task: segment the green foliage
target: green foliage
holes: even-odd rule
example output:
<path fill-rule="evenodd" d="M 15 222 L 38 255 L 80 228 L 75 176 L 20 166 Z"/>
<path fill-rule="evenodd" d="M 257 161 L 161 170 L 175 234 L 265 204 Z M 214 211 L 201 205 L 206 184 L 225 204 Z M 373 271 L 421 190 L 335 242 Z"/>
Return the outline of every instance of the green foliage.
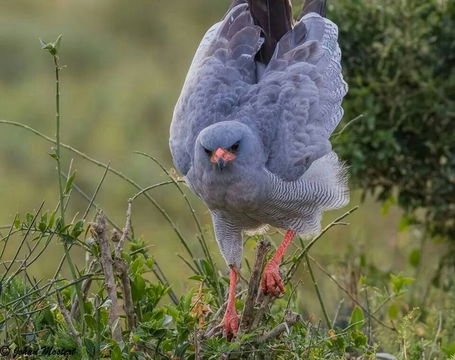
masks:
<path fill-rule="evenodd" d="M 364 191 L 375 193 L 377 198 L 383 201 L 395 197 L 398 204 L 417 220 L 425 224 L 426 228 L 432 235 L 455 239 L 455 134 L 453 127 L 455 115 L 455 2 L 447 0 L 391 0 L 369 1 L 343 0 L 332 3 L 330 16 L 339 26 L 345 76 L 350 88 L 348 95 L 344 103 L 346 124 L 352 119 L 357 118 L 336 140 L 338 149 L 350 165 L 350 171 L 355 181 Z M 425 210 L 418 216 L 415 211 L 419 209 Z"/>

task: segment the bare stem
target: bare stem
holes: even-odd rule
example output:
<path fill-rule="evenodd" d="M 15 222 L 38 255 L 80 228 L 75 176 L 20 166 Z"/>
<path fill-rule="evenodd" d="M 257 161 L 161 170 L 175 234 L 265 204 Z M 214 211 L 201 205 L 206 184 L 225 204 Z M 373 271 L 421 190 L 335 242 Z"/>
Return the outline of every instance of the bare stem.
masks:
<path fill-rule="evenodd" d="M 349 210 L 326 226 L 321 232 L 321 233 L 308 243 L 308 244 L 297 256 L 296 260 L 288 271 L 285 278 L 285 283 L 288 283 L 297 270 L 298 266 L 301 262 L 305 256 L 316 242 L 328 231 L 333 227 L 339 225 L 346 225 L 340 221 L 342 220 L 357 210 L 360 206 L 356 206 Z"/>
<path fill-rule="evenodd" d="M 254 266 L 252 271 L 248 289 L 247 297 L 244 308 L 240 328 L 241 332 L 249 330 L 253 322 L 254 318 L 254 307 L 256 298 L 258 294 L 262 271 L 264 266 L 265 259 L 271 247 L 270 242 L 262 238 L 257 244 L 257 248 L 255 261 Z"/>
<path fill-rule="evenodd" d="M 122 340 L 120 322 L 120 317 L 118 311 L 118 302 L 116 286 L 113 268 L 113 262 L 111 254 L 111 249 L 109 243 L 109 238 L 107 235 L 106 222 L 105 215 L 99 214 L 96 222 L 94 225 L 94 229 L 100 248 L 100 261 L 102 265 L 105 279 L 105 287 L 108 297 L 111 302 L 109 310 L 109 323 L 114 340 L 121 344 Z"/>
<path fill-rule="evenodd" d="M 121 258 L 121 253 L 123 250 L 124 245 L 125 241 L 131 230 L 131 225 L 132 205 L 132 199 L 128 199 L 128 204 L 126 216 L 126 222 L 124 227 L 120 238 L 115 249 L 115 257 L 119 259 Z"/>
<path fill-rule="evenodd" d="M 397 331 L 395 327 L 392 327 L 386 324 L 375 316 L 370 312 L 346 289 L 324 268 L 321 264 L 309 255 L 308 257 L 312 262 L 316 264 L 318 268 L 334 282 L 337 287 L 341 290 L 357 305 L 369 316 L 378 323 L 384 327 L 390 330 L 395 332 Z"/>
<path fill-rule="evenodd" d="M 127 318 L 128 329 L 131 331 L 136 327 L 136 318 L 134 310 L 134 306 L 132 297 L 132 293 L 130 280 L 128 274 L 128 266 L 127 262 L 123 259 L 121 257 L 122 252 L 125 241 L 131 231 L 132 202 L 132 199 L 128 199 L 128 206 L 126 216 L 126 222 L 124 227 L 120 238 L 115 249 L 115 255 L 114 266 L 116 270 L 120 277 L 123 292 L 124 308 Z"/>
<path fill-rule="evenodd" d="M 124 259 L 116 258 L 114 264 L 115 268 L 119 275 L 123 292 L 124 310 L 127 317 L 128 330 L 133 330 L 136 326 L 136 316 L 134 310 L 134 304 L 132 298 L 132 293 L 130 279 L 128 275 L 128 267 L 127 263 Z"/>
<path fill-rule="evenodd" d="M 287 311 L 285 315 L 285 321 L 274 328 L 262 336 L 258 338 L 257 342 L 260 343 L 265 343 L 269 341 L 277 338 L 283 333 L 286 331 L 289 331 L 290 326 L 291 327 L 299 321 L 301 320 L 301 316 L 298 314 Z"/>
<path fill-rule="evenodd" d="M 71 334 L 74 338 L 79 347 L 82 347 L 82 343 L 79 332 L 76 329 L 73 324 L 70 314 L 66 308 L 61 297 L 60 292 L 57 291 L 56 295 L 57 295 L 58 304 L 61 312 Z"/>
<path fill-rule="evenodd" d="M 328 316 L 322 297 L 318 284 L 316 280 L 307 254 L 306 253 L 305 257 L 309 272 L 318 298 L 324 317 L 326 324 L 329 329 L 331 328 L 331 323 Z"/>
<path fill-rule="evenodd" d="M 53 58 L 55 69 L 56 93 L 55 99 L 56 99 L 56 152 L 55 151 L 57 166 L 57 170 L 59 190 L 60 200 L 60 204 L 61 224 L 65 225 L 65 217 L 64 194 L 61 172 L 61 152 L 60 129 L 61 120 L 60 105 L 60 72 L 61 68 L 59 62 L 59 57 L 55 54 Z M 63 238 L 62 240 L 66 257 L 71 273 L 73 279 L 77 279 L 77 272 L 72 259 L 68 245 Z M 83 300 L 80 283 L 75 283 L 76 292 L 79 303 L 83 304 Z M 84 306 L 79 306 L 81 317 L 84 315 Z"/>
<path fill-rule="evenodd" d="M 60 207 L 61 217 L 64 224 L 64 197 L 62 180 L 60 175 L 61 171 L 61 157 L 60 134 L 60 121 L 61 117 L 60 112 L 60 82 L 59 78 L 60 70 L 59 59 L 57 55 L 54 55 L 53 58 L 55 69 L 56 93 L 55 97 L 56 103 L 56 160 L 57 164 L 58 180 L 60 200 Z"/>

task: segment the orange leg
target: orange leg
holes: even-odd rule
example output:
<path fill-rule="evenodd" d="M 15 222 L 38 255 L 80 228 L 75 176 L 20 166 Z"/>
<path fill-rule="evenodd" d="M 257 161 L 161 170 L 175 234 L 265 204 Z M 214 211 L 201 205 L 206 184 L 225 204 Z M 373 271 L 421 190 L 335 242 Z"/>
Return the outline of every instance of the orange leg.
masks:
<path fill-rule="evenodd" d="M 238 275 L 238 269 L 231 265 L 230 280 L 228 300 L 226 311 L 223 320 L 223 329 L 225 335 L 230 341 L 234 335 L 238 332 L 239 322 L 239 317 L 237 314 L 235 306 L 235 300 L 236 286 Z"/>
<path fill-rule="evenodd" d="M 295 236 L 296 232 L 292 230 L 288 230 L 282 242 L 272 258 L 266 266 L 264 270 L 262 281 L 262 290 L 266 293 L 270 294 L 274 296 L 279 296 L 285 292 L 284 286 L 279 272 L 279 267 L 285 252 L 289 246 Z"/>

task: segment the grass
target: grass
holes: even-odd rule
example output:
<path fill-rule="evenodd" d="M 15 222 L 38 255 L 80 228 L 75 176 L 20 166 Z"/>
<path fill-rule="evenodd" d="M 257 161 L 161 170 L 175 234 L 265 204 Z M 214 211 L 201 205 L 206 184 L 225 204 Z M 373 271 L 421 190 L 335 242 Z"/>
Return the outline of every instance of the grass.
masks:
<path fill-rule="evenodd" d="M 38 358 L 56 359 L 65 355 L 73 359 L 96 359 L 104 357 L 115 359 L 333 359 L 349 358 L 368 359 L 384 358 L 384 352 L 388 352 L 398 359 L 443 359 L 455 355 L 455 291 L 453 285 L 443 289 L 430 283 L 423 283 L 429 289 L 427 301 L 417 301 L 410 296 L 422 283 L 421 279 L 383 271 L 373 266 L 370 260 L 359 255 L 356 263 L 339 264 L 334 271 L 327 269 L 312 256 L 311 251 L 316 242 L 335 227 L 349 225 L 343 221 L 357 208 L 350 210 L 330 223 L 319 236 L 305 243 L 285 259 L 282 270 L 286 276 L 286 295 L 278 300 L 257 293 L 259 276 L 266 258 L 271 254 L 267 239 L 251 238 L 246 241 L 258 243 L 257 260 L 242 270 L 237 306 L 249 319 L 239 335 L 231 343 L 221 336 L 219 324 L 224 311 L 228 280 L 222 268 L 218 268 L 206 243 L 212 232 L 204 228 L 180 181 L 154 157 L 144 153 L 140 154 L 156 163 L 168 180 L 144 188 L 122 172 L 60 141 L 60 89 L 59 38 L 56 42 L 42 44 L 54 60 L 56 80 L 56 135 L 54 139 L 25 124 L 3 120 L 0 124 L 21 127 L 57 146 L 51 155 L 57 165 L 59 203 L 47 211 L 43 202 L 36 211 L 15 218 L 0 238 L 3 272 L 0 283 L 0 328 L 3 355 L 25 358 L 27 351 Z M 192 272 L 191 279 L 196 285 L 179 298 L 164 273 L 173 265 L 159 263 L 159 259 L 150 254 L 148 242 L 134 233 L 134 205 L 138 198 L 145 198 L 171 227 L 186 253 L 181 259 Z M 150 193 L 164 186 L 172 186 L 183 199 L 197 230 L 198 256 L 174 220 Z M 124 201 L 126 210 L 125 226 L 118 225 L 110 218 L 108 209 L 102 209 L 97 204 L 97 197 L 109 172 L 134 187 L 136 194 Z M 67 172 L 63 172 L 61 147 L 105 170 L 92 195 L 76 184 L 79 175 L 72 171 L 72 162 Z M 317 297 L 324 316 L 322 320 L 311 317 L 299 310 L 300 279 L 297 275 L 298 270 L 307 272 L 315 292 L 305 295 Z M 54 242 L 63 244 L 64 254 L 60 261 L 48 260 L 56 269 L 51 279 L 36 279 L 30 269 L 35 262 L 46 257 L 47 251 Z M 337 309 L 329 309 L 325 300 L 334 294 L 325 292 L 318 284 L 316 269 L 336 285 L 344 295 Z M 88 205 L 80 213 L 68 214 L 68 205 L 74 192 L 81 193 Z M 86 263 L 79 266 L 73 261 L 74 252 L 82 253 Z M 344 265 L 349 269 L 349 282 L 338 279 Z M 3 259 L 7 248 L 14 249 L 13 256 Z M 92 208 L 96 209 L 95 217 L 88 218 Z M 70 280 L 65 274 L 66 267 L 70 269 Z M 418 303 L 427 304 L 419 309 Z M 414 260 L 416 267 L 421 263 Z"/>

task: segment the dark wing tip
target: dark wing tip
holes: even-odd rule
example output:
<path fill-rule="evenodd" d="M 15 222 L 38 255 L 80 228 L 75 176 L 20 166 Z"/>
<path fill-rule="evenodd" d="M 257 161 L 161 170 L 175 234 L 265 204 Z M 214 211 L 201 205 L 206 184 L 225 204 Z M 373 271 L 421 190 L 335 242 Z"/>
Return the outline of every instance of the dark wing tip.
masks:
<path fill-rule="evenodd" d="M 327 0 L 306 0 L 303 7 L 301 14 L 299 17 L 299 19 L 309 13 L 314 12 L 324 17 L 326 16 L 326 6 Z"/>

